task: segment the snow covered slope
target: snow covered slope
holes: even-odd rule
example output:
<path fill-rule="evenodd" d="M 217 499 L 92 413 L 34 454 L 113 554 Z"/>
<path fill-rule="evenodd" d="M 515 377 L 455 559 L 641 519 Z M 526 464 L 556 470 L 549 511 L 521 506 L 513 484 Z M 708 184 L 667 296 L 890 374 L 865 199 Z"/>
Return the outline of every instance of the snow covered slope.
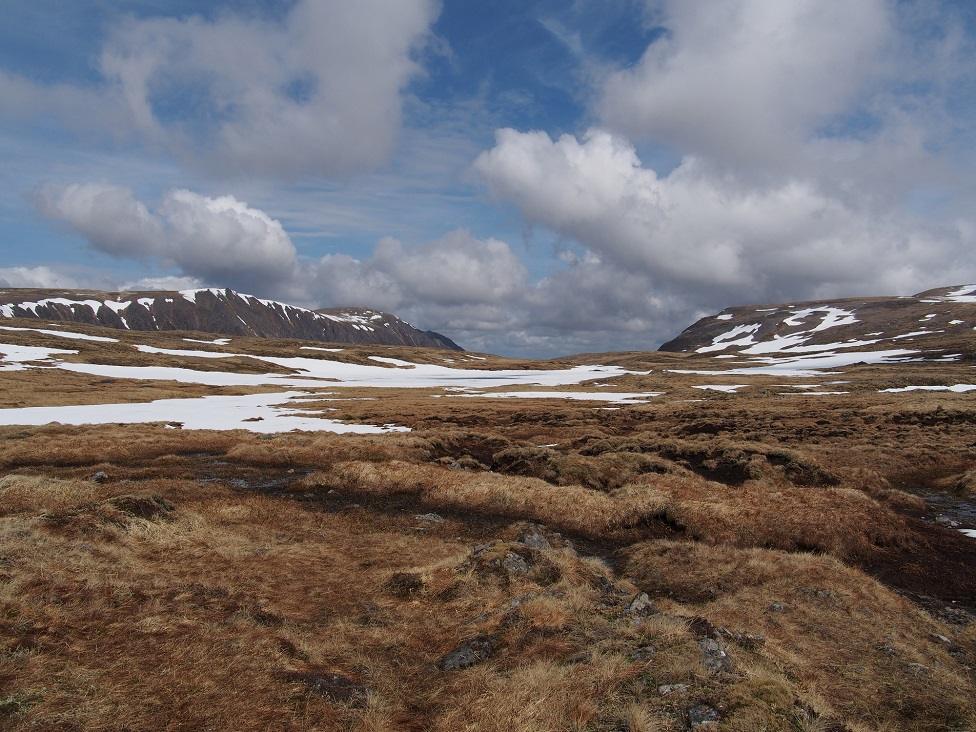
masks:
<path fill-rule="evenodd" d="M 906 297 L 856 298 L 774 305 L 757 305 L 728 308 L 720 313 L 702 318 L 659 349 L 724 357 L 753 357 L 805 359 L 854 352 L 894 352 L 954 355 L 958 358 L 972 357 L 976 344 L 976 288 L 976 284 L 941 288 Z"/>
<path fill-rule="evenodd" d="M 6 289 L 0 291 L 0 317 L 35 318 L 50 322 L 76 322 L 122 329 L 151 331 L 182 330 L 231 335 L 302 339 L 341 343 L 416 346 L 463 350 L 446 336 L 430 331 L 421 331 L 393 315 L 365 309 L 324 309 L 315 311 L 224 289 L 187 290 L 176 292 L 101 292 L 95 291 Z"/>

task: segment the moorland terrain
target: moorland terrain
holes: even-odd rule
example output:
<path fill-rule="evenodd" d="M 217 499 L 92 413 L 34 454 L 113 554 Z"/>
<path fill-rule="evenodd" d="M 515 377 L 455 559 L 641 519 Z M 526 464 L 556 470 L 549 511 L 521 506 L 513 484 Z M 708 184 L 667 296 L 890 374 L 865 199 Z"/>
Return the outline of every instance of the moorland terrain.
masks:
<path fill-rule="evenodd" d="M 734 308 L 701 320 L 661 351 L 579 355 L 545 362 L 442 349 L 245 336 L 214 338 L 214 332 L 128 329 L 9 313 L 0 330 L 0 725 L 10 730 L 696 730 L 976 730 L 976 285 L 895 298 Z"/>

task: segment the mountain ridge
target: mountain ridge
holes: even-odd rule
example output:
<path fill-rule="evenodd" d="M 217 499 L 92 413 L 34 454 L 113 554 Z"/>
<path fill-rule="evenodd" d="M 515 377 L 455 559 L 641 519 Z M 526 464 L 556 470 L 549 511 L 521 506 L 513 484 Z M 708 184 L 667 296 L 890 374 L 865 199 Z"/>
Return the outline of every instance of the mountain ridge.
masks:
<path fill-rule="evenodd" d="M 129 291 L 119 292 L 79 289 L 0 288 L 0 318 L 29 318 L 57 322 L 82 323 L 129 330 L 148 331 L 190 330 L 221 335 L 284 338 L 337 343 L 419 346 L 458 351 L 464 350 L 451 339 L 439 333 L 421 330 L 392 314 L 366 308 L 327 308 L 312 310 L 223 288 L 209 288 L 175 291 Z"/>
<path fill-rule="evenodd" d="M 951 349 L 971 354 L 976 344 L 976 284 L 935 288 L 910 296 L 872 296 L 734 306 L 699 319 L 674 338 L 660 346 L 659 351 L 709 353 L 724 357 L 778 353 L 812 353 L 845 348 L 919 347 Z"/>

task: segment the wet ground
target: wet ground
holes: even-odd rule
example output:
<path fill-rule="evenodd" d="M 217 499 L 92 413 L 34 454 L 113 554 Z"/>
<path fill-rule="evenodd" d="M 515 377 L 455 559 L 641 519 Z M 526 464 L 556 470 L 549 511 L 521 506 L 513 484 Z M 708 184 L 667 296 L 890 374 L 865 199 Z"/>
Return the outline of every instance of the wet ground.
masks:
<path fill-rule="evenodd" d="M 929 507 L 923 515 L 907 516 L 916 538 L 910 545 L 878 547 L 874 553 L 848 560 L 900 594 L 947 622 L 964 625 L 976 619 L 976 540 L 957 531 L 958 527 L 976 527 L 976 501 L 944 493 L 931 492 L 923 495 Z M 360 510 L 408 516 L 429 511 L 411 495 L 384 496 L 348 495 L 341 491 L 330 491 L 325 494 L 302 490 L 299 481 L 312 470 L 302 467 L 288 469 L 260 468 L 204 457 L 195 477 L 207 481 L 224 481 L 238 490 L 256 491 L 288 500 L 298 500 L 327 511 Z M 656 521 L 598 540 L 570 534 L 566 537 L 583 553 L 598 557 L 616 570 L 619 551 L 636 542 L 663 538 L 679 540 L 682 536 L 671 527 Z M 514 520 L 510 517 L 440 510 L 444 517 L 462 523 L 467 538 L 473 541 L 488 541 Z"/>
<path fill-rule="evenodd" d="M 938 492 L 921 493 L 929 508 L 926 518 L 939 525 L 954 529 L 971 529 L 976 531 L 976 500 L 970 497 L 961 497 L 946 493 Z"/>

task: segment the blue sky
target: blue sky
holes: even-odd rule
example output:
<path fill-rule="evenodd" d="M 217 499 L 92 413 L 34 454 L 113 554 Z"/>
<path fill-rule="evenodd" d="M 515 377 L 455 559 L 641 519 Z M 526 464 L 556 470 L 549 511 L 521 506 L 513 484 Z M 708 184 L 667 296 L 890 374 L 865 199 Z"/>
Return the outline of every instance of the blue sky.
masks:
<path fill-rule="evenodd" d="M 969 3 L 786 0 L 489 2 L 410 0 L 258 2 L 10 0 L 0 32 L 0 236 L 5 245 L 0 281 L 10 286 L 107 287 L 229 286 L 308 305 L 367 305 L 386 308 L 475 348 L 527 355 L 654 347 L 702 314 L 736 303 L 912 291 L 976 278 L 972 159 L 974 11 Z"/>

